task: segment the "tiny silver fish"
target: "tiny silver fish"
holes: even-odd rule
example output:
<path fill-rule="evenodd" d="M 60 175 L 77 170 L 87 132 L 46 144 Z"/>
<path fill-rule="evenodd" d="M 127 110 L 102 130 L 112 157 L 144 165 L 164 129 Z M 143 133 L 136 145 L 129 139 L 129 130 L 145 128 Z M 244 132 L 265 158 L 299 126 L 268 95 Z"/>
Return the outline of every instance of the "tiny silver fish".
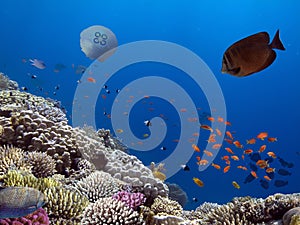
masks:
<path fill-rule="evenodd" d="M 36 59 L 29 59 L 29 61 L 30 61 L 32 66 L 34 66 L 39 69 L 45 69 L 46 67 L 45 63 L 43 61 Z"/>
<path fill-rule="evenodd" d="M 28 187 L 0 187 L 0 218 L 15 218 L 22 217 L 34 212 L 45 204 L 45 196 L 41 192 L 36 189 Z"/>

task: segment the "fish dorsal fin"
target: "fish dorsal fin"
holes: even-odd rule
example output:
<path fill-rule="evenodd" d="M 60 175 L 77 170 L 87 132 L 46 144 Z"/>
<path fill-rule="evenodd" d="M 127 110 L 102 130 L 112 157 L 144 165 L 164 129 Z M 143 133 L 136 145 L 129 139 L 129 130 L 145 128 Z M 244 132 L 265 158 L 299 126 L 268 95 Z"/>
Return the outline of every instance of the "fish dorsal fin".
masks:
<path fill-rule="evenodd" d="M 246 43 L 248 44 L 253 43 L 257 44 L 258 43 L 265 44 L 269 44 L 270 38 L 268 33 L 266 32 L 260 32 L 255 34 L 254 34 L 243 39 L 242 39 L 234 44 L 235 45 L 239 45 L 241 43 L 245 44 Z"/>
<path fill-rule="evenodd" d="M 279 37 L 279 31 L 278 29 L 270 45 L 271 48 L 273 48 L 281 50 L 285 50 L 285 49 Z"/>

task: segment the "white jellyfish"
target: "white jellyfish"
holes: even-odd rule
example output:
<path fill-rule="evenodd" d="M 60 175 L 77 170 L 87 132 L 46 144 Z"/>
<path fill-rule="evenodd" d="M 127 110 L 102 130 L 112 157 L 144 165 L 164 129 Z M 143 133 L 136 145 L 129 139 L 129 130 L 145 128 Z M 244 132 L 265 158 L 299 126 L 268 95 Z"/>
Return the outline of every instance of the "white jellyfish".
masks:
<path fill-rule="evenodd" d="M 93 59 L 91 60 L 97 59 L 102 62 L 112 55 L 116 50 L 116 48 L 118 45 L 116 37 L 114 33 L 109 29 L 103 26 L 98 25 L 94 25 L 87 28 L 83 30 L 80 34 L 80 43 L 81 49 L 85 54 L 88 58 Z"/>

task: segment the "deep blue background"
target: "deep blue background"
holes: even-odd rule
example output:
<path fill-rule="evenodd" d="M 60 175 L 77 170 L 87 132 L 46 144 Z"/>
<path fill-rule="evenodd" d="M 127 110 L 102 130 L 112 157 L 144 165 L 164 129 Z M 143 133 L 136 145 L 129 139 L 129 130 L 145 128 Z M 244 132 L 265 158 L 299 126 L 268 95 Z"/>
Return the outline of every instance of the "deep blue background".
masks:
<path fill-rule="evenodd" d="M 300 100 L 299 77 L 300 50 L 299 43 L 300 37 L 299 20 L 300 4 L 296 1 L 249 1 L 161 1 L 147 0 L 125 1 L 99 1 L 47 0 L 43 1 L 31 0 L 23 1 L 11 0 L 9 1 L 0 1 L 1 30 L 0 39 L 0 71 L 6 73 L 10 78 L 18 81 L 20 85 L 28 87 L 29 92 L 58 99 L 67 109 L 70 116 L 74 94 L 80 74 L 75 74 L 72 64 L 89 66 L 91 62 L 80 50 L 79 35 L 82 30 L 92 25 L 102 25 L 108 27 L 116 34 L 119 45 L 140 40 L 163 40 L 176 43 L 190 49 L 201 57 L 213 71 L 222 89 L 226 102 L 228 119 L 233 125 L 231 129 L 242 142 L 262 131 L 268 131 L 270 135 L 278 137 L 278 143 L 272 143 L 272 150 L 288 161 L 292 162 L 296 165 L 291 169 L 292 175 L 287 178 L 290 184 L 278 189 L 272 185 L 268 190 L 261 188 L 257 180 L 246 185 L 242 184 L 246 174 L 236 170 L 226 174 L 211 168 L 200 174 L 196 169 L 189 172 L 180 172 L 168 181 L 177 182 L 188 194 L 190 201 L 186 208 L 195 208 L 200 202 L 207 201 L 223 203 L 235 196 L 249 195 L 259 197 L 278 192 L 288 193 L 300 191 L 300 155 L 299 130 L 300 126 L 299 105 Z M 223 52 L 232 43 L 246 36 L 262 31 L 267 31 L 272 38 L 278 28 L 287 51 L 277 51 L 277 59 L 269 68 L 252 76 L 241 79 L 220 73 Z M 147 130 L 141 124 L 148 114 L 146 109 L 137 105 L 136 110 L 145 113 L 145 117 L 130 116 L 133 129 L 136 135 L 141 137 Z M 156 110 L 160 109 L 162 113 L 169 113 L 169 126 L 177 127 L 178 114 L 165 101 L 157 100 Z M 97 122 L 99 127 L 110 128 L 110 122 L 102 113 L 104 108 L 109 108 L 113 100 L 113 93 L 104 104 L 97 106 L 98 114 Z M 147 164 L 151 161 L 158 161 L 170 153 L 157 150 L 147 154 L 131 151 Z M 47 66 L 46 70 L 39 70 L 21 61 L 23 59 L 36 58 L 44 60 Z M 169 151 L 175 146 L 172 141 L 178 134 L 179 127 L 168 134 L 163 144 L 167 146 Z M 109 84 L 116 89 L 126 84 L 126 77 L 121 79 L 112 79 Z M 161 74 L 170 70 L 157 66 L 141 65 L 138 69 L 148 71 L 155 67 Z M 201 90 L 194 90 L 191 84 L 186 88 L 194 99 L 201 98 Z M 199 177 L 205 182 L 205 187 L 201 188 L 195 185 L 192 180 L 193 175 Z M 56 63 L 62 63 L 68 67 L 57 74 L 52 71 Z M 232 180 L 238 181 L 242 185 L 240 190 L 234 189 L 231 184 Z M 200 137 L 199 146 L 203 145 L 208 137 Z M 54 87 L 59 84 L 60 88 L 55 96 L 53 95 Z M 33 81 L 27 73 L 38 75 L 37 79 Z M 191 202 L 192 197 L 198 197 L 199 203 Z M 207 107 L 207 103 L 203 102 L 202 108 Z M 37 87 L 42 87 L 44 91 L 39 91 Z M 154 112 L 160 115 L 160 110 Z"/>

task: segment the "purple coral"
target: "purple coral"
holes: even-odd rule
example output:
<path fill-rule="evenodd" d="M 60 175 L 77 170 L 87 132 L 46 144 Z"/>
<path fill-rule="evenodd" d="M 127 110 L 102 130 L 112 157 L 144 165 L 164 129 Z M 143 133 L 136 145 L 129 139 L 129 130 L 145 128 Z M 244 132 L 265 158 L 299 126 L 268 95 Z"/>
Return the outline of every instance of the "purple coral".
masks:
<path fill-rule="evenodd" d="M 145 203 L 146 199 L 145 195 L 142 193 L 136 192 L 138 193 L 133 193 L 126 191 L 120 191 L 111 197 L 115 199 L 123 202 L 128 206 L 133 209 L 137 209 L 136 208 L 144 203 Z"/>
<path fill-rule="evenodd" d="M 24 217 L 16 218 L 11 218 L 13 219 L 8 218 L 4 219 L 0 219 L 0 225 L 48 225 L 50 224 L 49 219 L 47 214 L 43 208 L 39 208 L 39 209 L 32 213 Z"/>

